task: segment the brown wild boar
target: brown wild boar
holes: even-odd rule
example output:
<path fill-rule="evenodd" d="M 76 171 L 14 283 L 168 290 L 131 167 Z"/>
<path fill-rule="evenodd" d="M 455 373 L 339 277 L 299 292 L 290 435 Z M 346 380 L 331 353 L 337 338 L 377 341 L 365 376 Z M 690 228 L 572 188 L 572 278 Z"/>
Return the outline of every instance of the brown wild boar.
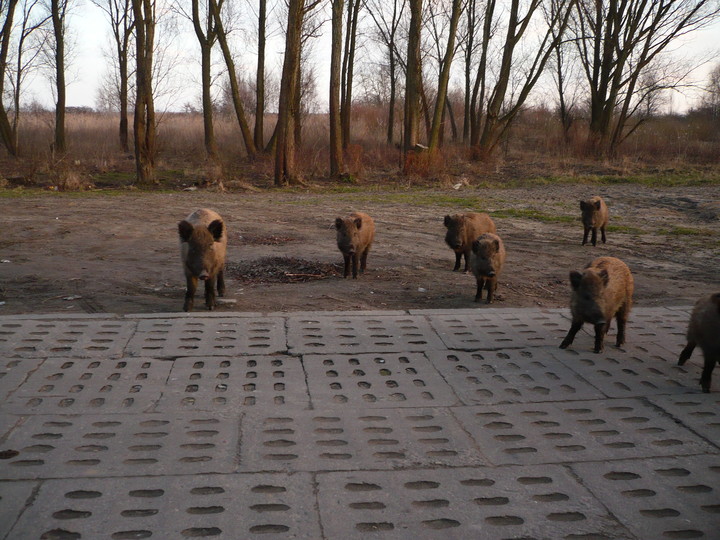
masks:
<path fill-rule="evenodd" d="M 704 356 L 704 365 L 700 381 L 701 386 L 704 393 L 709 393 L 710 389 L 712 372 L 715 366 L 720 360 L 720 292 L 702 298 L 697 301 L 692 312 L 687 333 L 687 344 L 680 355 L 678 365 L 683 365 L 690 357 L 695 347 L 699 344 Z"/>
<path fill-rule="evenodd" d="M 484 233 L 477 238 L 472 244 L 472 250 L 473 254 L 471 266 L 477 281 L 477 290 L 475 298 L 475 302 L 479 302 L 482 297 L 482 291 L 484 287 L 487 291 L 487 305 L 492 302 L 497 286 L 498 277 L 502 270 L 506 256 L 506 252 L 501 238 L 495 234 L 491 233 Z"/>
<path fill-rule="evenodd" d="M 374 240 L 375 228 L 373 219 L 367 214 L 359 212 L 353 212 L 346 218 L 337 217 L 335 221 L 335 227 L 337 231 L 337 244 L 340 251 L 342 252 L 344 260 L 344 277 L 347 278 L 349 274 L 351 261 L 352 263 L 352 275 L 355 280 L 358 274 L 358 260 L 360 263 L 360 272 L 364 273 L 366 266 L 368 253 Z"/>
<path fill-rule="evenodd" d="M 205 282 L 205 300 L 207 308 L 211 311 L 216 306 L 215 293 L 216 286 L 218 296 L 223 296 L 225 291 L 224 276 L 224 269 L 227 245 L 227 232 L 222 217 L 214 211 L 209 209 L 201 209 L 192 213 L 184 220 L 179 222 L 178 227 L 180 239 L 181 257 L 187 285 L 183 310 L 188 311 L 192 310 L 194 302 L 194 297 L 199 279 Z"/>
<path fill-rule="evenodd" d="M 594 352 L 598 353 L 603 350 L 604 337 L 610 326 L 611 321 L 614 315 L 617 321 L 617 335 L 616 346 L 620 347 L 625 341 L 625 327 L 632 305 L 634 282 L 631 272 L 625 263 L 615 257 L 600 257 L 588 264 L 582 272 L 572 271 L 570 277 L 572 292 L 570 304 L 572 319 L 571 328 L 559 348 L 566 349 L 572 342 L 585 321 L 595 326 L 595 343 Z"/>
<path fill-rule="evenodd" d="M 465 261 L 464 271 L 467 272 L 469 268 L 473 242 L 482 234 L 487 232 L 492 233 L 496 233 L 496 227 L 489 215 L 482 213 L 467 212 L 450 216 L 446 215 L 444 219 L 444 224 L 447 229 L 445 240 L 447 244 L 455 253 L 456 260 L 453 272 L 460 269 L 461 259 L 464 255 Z"/>
<path fill-rule="evenodd" d="M 605 229 L 608 223 L 608 209 L 603 199 L 597 195 L 587 200 L 581 200 L 580 205 L 584 230 L 582 245 L 587 244 L 588 233 L 592 230 L 592 235 L 591 240 L 594 247 L 597 243 L 597 231 L 600 227 L 602 242 L 606 244 L 606 238 Z"/>

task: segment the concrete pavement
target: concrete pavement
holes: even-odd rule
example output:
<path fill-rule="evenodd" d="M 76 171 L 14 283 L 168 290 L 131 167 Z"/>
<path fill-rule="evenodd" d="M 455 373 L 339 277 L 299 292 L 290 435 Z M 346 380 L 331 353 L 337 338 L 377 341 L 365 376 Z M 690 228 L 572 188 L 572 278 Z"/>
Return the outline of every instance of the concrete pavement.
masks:
<path fill-rule="evenodd" d="M 702 394 L 698 382 L 703 359 L 699 349 L 684 367 L 676 366 L 691 308 L 636 308 L 631 315 L 626 348 L 616 349 L 612 330 L 603 354 L 594 354 L 589 326 L 564 352 L 557 347 L 570 326 L 567 310 L 478 308 L 469 310 L 275 313 L 195 312 L 191 314 L 0 316 L 0 539 L 268 538 L 497 539 L 720 538 L 720 372 L 716 371 L 712 394 Z"/>

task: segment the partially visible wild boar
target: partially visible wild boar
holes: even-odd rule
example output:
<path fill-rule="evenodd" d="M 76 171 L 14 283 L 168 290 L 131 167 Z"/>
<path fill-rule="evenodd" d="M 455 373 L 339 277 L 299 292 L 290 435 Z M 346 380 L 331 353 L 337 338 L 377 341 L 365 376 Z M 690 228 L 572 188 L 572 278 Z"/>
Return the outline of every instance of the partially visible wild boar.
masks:
<path fill-rule="evenodd" d="M 506 252 L 501 238 L 495 234 L 491 233 L 484 233 L 477 238 L 472 244 L 472 251 L 474 255 L 472 259 L 472 269 L 477 281 L 477 290 L 475 298 L 475 302 L 479 302 L 482 297 L 482 291 L 484 287 L 487 291 L 487 303 L 490 304 L 493 300 L 494 294 L 497 288 L 497 283 L 498 277 L 502 270 L 506 257 Z"/>
<path fill-rule="evenodd" d="M 680 355 L 678 365 L 683 365 L 690 357 L 695 347 L 699 344 L 704 356 L 704 366 L 700 381 L 701 386 L 704 393 L 709 393 L 712 373 L 716 363 L 720 362 L 720 292 L 702 298 L 697 301 L 692 312 L 687 333 L 687 344 Z"/>
<path fill-rule="evenodd" d="M 340 251 L 342 252 L 344 260 L 344 277 L 347 278 L 350 271 L 350 265 L 352 261 L 352 275 L 355 280 L 358 274 L 358 260 L 360 263 L 360 273 L 365 272 L 368 253 L 374 240 L 375 228 L 373 219 L 369 215 L 359 212 L 353 212 L 346 218 L 337 217 L 335 221 L 335 227 L 337 231 L 337 244 Z"/>
<path fill-rule="evenodd" d="M 227 243 L 227 232 L 222 217 L 214 211 L 209 209 L 201 209 L 192 213 L 184 220 L 179 222 L 178 227 L 180 239 L 181 257 L 187 285 L 183 310 L 188 311 L 192 310 L 194 302 L 194 297 L 199 279 L 205 282 L 205 301 L 208 309 L 213 310 L 216 305 L 215 294 L 216 287 L 219 296 L 223 296 L 225 291 L 224 276 L 224 271 Z"/>
<path fill-rule="evenodd" d="M 606 238 L 605 229 L 608 223 L 609 214 L 608 209 L 603 199 L 597 195 L 587 200 L 581 200 L 580 205 L 584 230 L 582 245 L 586 245 L 589 232 L 592 231 L 592 235 L 591 240 L 594 247 L 597 243 L 597 231 L 600 227 L 602 242 L 606 244 Z"/>
<path fill-rule="evenodd" d="M 566 349 L 572 342 L 585 321 L 595 326 L 595 343 L 594 352 L 598 353 L 603 350 L 603 342 L 613 317 L 617 320 L 617 335 L 616 346 L 620 347 L 625 341 L 625 327 L 632 305 L 634 282 L 631 272 L 625 263 L 615 257 L 600 257 L 588 264 L 582 273 L 575 271 L 570 272 L 570 279 L 572 290 L 570 305 L 572 316 L 571 328 L 559 348 Z"/>
<path fill-rule="evenodd" d="M 496 233 L 496 227 L 489 215 L 482 213 L 467 212 L 450 216 L 446 215 L 444 219 L 444 224 L 447 229 L 445 240 L 447 244 L 455 253 L 456 260 L 453 271 L 459 270 L 462 256 L 464 255 L 465 261 L 464 271 L 467 272 L 469 268 L 473 242 L 482 234 L 487 232 L 492 233 Z"/>

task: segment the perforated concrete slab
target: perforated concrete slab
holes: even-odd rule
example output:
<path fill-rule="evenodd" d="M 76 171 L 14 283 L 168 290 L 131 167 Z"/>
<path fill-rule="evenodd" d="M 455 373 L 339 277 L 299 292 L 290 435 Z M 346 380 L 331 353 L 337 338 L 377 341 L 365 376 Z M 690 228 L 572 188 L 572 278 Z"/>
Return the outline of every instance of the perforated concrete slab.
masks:
<path fill-rule="evenodd" d="M 445 406 L 457 404 L 458 398 L 428 360 L 423 353 L 376 353 L 372 354 L 340 355 L 304 355 L 303 360 L 308 376 L 308 384 L 312 401 L 316 407 L 326 407 L 330 405 L 354 407 L 396 407 Z"/>
<path fill-rule="evenodd" d="M 572 465 L 572 469 L 579 475 L 583 484 L 606 504 L 610 511 L 639 538 L 655 539 L 668 538 L 703 538 L 708 540 L 718 538 L 720 531 L 720 455 L 708 456 L 690 456 L 674 458 L 624 461 Z"/>
<path fill-rule="evenodd" d="M 572 370 L 554 358 L 548 347 L 516 350 L 463 352 L 464 351 L 430 351 L 426 353 L 432 363 L 450 385 L 463 403 L 467 405 L 578 400 L 603 398 L 603 394 Z"/>
<path fill-rule="evenodd" d="M 6 318 L 0 321 L 0 355 L 6 358 L 15 356 L 26 357 L 65 356 L 90 357 L 102 357 L 106 358 L 120 356 L 137 324 L 131 321 L 74 319 L 66 320 L 10 320 Z"/>
<path fill-rule="evenodd" d="M 86 415 L 75 416 L 45 415 L 29 417 L 20 427 L 16 427 L 2 445 L 2 449 L 17 452 L 15 456 L 2 462 L 0 479 L 68 478 L 88 477 L 178 474 L 193 474 L 234 471 L 237 467 L 236 460 L 239 426 L 235 419 L 222 417 L 217 414 L 188 413 L 184 415 L 142 414 Z"/>
<path fill-rule="evenodd" d="M 318 475 L 320 511 L 326 538 L 358 539 L 375 538 L 408 539 L 489 539 L 512 538 L 574 539 L 587 538 L 620 539 L 632 537 L 589 492 L 574 480 L 567 470 L 558 466 L 545 466 L 372 472 L 330 473 Z"/>
<path fill-rule="evenodd" d="M 147 410 L 156 404 L 161 395 L 171 367 L 171 362 L 148 358 L 92 359 L 60 358 L 49 358 L 14 392 L 4 409 L 20 414 L 42 413 L 49 414 L 94 413 L 140 411 Z"/>
<path fill-rule="evenodd" d="M 606 346 L 605 351 L 599 355 L 591 351 L 571 349 L 552 351 L 553 356 L 601 390 L 606 396 L 616 398 L 658 394 L 685 393 L 692 390 L 693 382 L 686 366 L 677 366 L 677 358 L 673 358 L 671 353 L 662 347 L 651 343 L 643 343 L 629 346 L 623 349 Z"/>
<path fill-rule="evenodd" d="M 689 320 L 689 314 L 686 310 L 661 308 L 635 308 L 631 312 L 627 327 L 627 335 L 633 337 L 632 342 L 646 342 L 667 344 L 672 349 L 678 348 L 678 355 L 686 341 L 686 333 Z"/>
<path fill-rule="evenodd" d="M 288 343 L 292 353 L 330 353 L 397 352 L 420 351 L 442 347 L 442 343 L 423 317 L 404 315 L 387 316 L 374 314 L 361 316 L 345 315 L 326 316 L 317 314 L 299 316 L 293 315 L 288 318 Z"/>
<path fill-rule="evenodd" d="M 402 468 L 424 466 L 465 466 L 485 463 L 472 440 L 461 428 L 447 409 L 424 409 L 350 410 L 340 412 L 335 409 L 271 414 L 254 411 L 246 415 L 243 421 L 243 436 L 241 470 L 294 470 L 311 471 Z"/>
<path fill-rule="evenodd" d="M 682 424 L 720 448 L 720 393 L 700 393 L 699 384 L 697 393 L 674 396 L 658 396 L 650 398 L 650 402 L 665 410 L 670 415 L 680 421 Z"/>
<path fill-rule="evenodd" d="M 455 408 L 453 412 L 478 443 L 482 452 L 496 465 L 571 462 L 594 460 L 610 460 L 718 452 L 716 448 L 666 416 L 658 414 L 654 407 L 639 400 L 625 399 L 552 403 L 517 404 L 498 406 Z"/>
<path fill-rule="evenodd" d="M 139 320 L 137 330 L 127 347 L 128 353 L 135 356 L 170 357 L 219 355 L 224 356 L 271 354 L 286 351 L 287 347 L 285 338 L 284 319 L 277 317 L 235 317 L 233 318 L 191 318 L 145 319 Z"/>
<path fill-rule="evenodd" d="M 71 481 L 45 481 L 36 498 L 12 530 L 10 538 L 23 539 L 57 538 L 120 539 L 154 538 L 173 539 L 207 537 L 234 540 L 238 539 L 295 538 L 314 540 L 321 538 L 318 515 L 314 505 L 312 478 L 306 474 L 283 475 L 255 474 L 251 475 L 220 475 L 111 479 L 80 479 Z"/>
<path fill-rule="evenodd" d="M 504 348 L 518 348 L 559 344 L 569 329 L 569 320 L 559 312 L 521 311 L 506 311 L 486 312 L 479 309 L 473 312 L 428 314 L 427 317 L 431 325 L 441 338 L 447 348 L 461 350 L 494 350 Z"/>
<path fill-rule="evenodd" d="M 31 500 L 32 493 L 38 486 L 37 482 L 0 482 L 0 538 L 21 538 L 18 536 L 7 536 L 17 520 L 27 501 Z"/>
<path fill-rule="evenodd" d="M 26 380 L 34 370 L 38 368 L 43 361 L 42 358 L 6 358 L 0 358 L 0 399 L 6 398 L 10 393 L 18 388 L 20 384 Z"/>
<path fill-rule="evenodd" d="M 302 364 L 300 358 L 289 356 L 253 356 L 249 357 L 194 357 L 182 358 L 175 361 L 158 408 L 161 411 L 190 410 L 236 410 L 241 407 L 264 407 L 279 406 L 283 408 L 303 409 L 309 407 L 309 396 Z"/>

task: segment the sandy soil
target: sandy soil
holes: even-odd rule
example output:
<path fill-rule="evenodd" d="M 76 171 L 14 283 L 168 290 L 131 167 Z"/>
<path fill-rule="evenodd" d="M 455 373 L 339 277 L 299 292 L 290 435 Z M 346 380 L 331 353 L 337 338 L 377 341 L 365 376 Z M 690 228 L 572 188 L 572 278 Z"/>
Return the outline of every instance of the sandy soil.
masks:
<path fill-rule="evenodd" d="M 0 199 L 0 315 L 70 312 L 107 313 L 149 313 L 181 311 L 185 284 L 180 265 L 176 223 L 197 207 L 212 207 L 224 216 L 229 229 L 228 290 L 220 311 L 270 311 L 458 308 L 485 307 L 474 303 L 475 284 L 473 276 L 453 271 L 454 255 L 444 243 L 443 215 L 467 210 L 496 212 L 495 224 L 506 245 L 509 257 L 500 279 L 495 307 L 565 307 L 569 296 L 568 273 L 598 256 L 611 255 L 623 259 L 634 273 L 636 306 L 688 305 L 703 293 L 720 291 L 720 187 L 649 188 L 627 184 L 610 186 L 568 185 L 496 190 L 453 189 L 382 193 L 326 194 L 265 191 L 260 193 L 222 193 L 206 192 L 50 195 Z M 354 210 L 364 211 L 375 217 L 376 239 L 368 260 L 368 272 L 357 280 L 341 278 L 341 256 L 335 244 L 334 218 Z M 609 231 L 607 245 L 583 246 L 578 200 L 596 194 L 604 196 L 610 209 L 611 224 L 621 230 Z M 199 290 L 195 310 L 202 311 L 205 307 Z M 540 216 L 528 216 L 530 210 L 540 210 Z"/>

